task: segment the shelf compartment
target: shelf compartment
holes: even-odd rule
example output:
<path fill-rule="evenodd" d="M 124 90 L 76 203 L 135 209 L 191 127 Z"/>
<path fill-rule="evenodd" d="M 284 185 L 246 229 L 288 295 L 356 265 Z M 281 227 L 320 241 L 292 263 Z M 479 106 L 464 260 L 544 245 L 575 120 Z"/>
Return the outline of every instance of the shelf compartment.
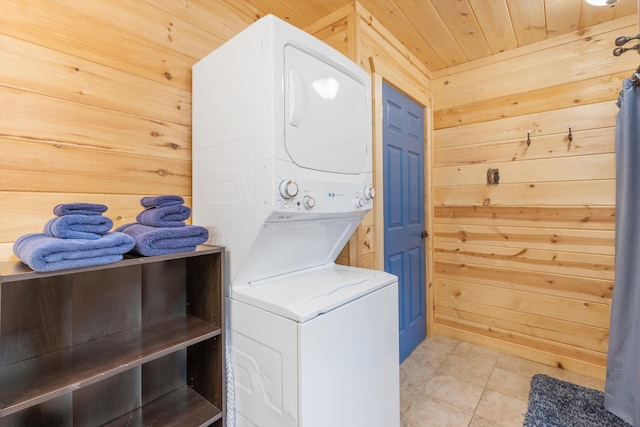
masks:
<path fill-rule="evenodd" d="M 142 427 L 148 425 L 170 425 L 183 426 L 187 425 L 200 426 L 208 425 L 222 418 L 222 411 L 186 385 L 178 389 L 144 405 L 144 406 L 124 415 L 105 425 L 105 427 L 116 427 L 120 426 L 135 427 Z"/>
<path fill-rule="evenodd" d="M 0 418 L 100 381 L 182 349 L 220 335 L 222 330 L 217 326 L 190 315 L 184 315 L 179 317 L 114 334 L 109 336 L 6 366 L 0 370 Z"/>

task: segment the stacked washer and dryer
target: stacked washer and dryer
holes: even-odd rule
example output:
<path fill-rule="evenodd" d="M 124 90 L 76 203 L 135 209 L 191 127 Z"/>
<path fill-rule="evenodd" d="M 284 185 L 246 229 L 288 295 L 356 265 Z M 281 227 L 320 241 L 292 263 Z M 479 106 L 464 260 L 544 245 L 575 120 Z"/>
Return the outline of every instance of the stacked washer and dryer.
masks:
<path fill-rule="evenodd" d="M 193 66 L 193 223 L 209 228 L 212 244 L 227 247 L 227 340 L 232 369 L 229 373 L 232 419 L 237 426 L 284 427 L 292 426 L 313 427 L 391 427 L 399 425 L 399 373 L 397 277 L 384 272 L 337 265 L 333 263 L 372 204 L 371 95 L 370 76 L 342 54 L 315 38 L 271 15 L 259 20 Z"/>

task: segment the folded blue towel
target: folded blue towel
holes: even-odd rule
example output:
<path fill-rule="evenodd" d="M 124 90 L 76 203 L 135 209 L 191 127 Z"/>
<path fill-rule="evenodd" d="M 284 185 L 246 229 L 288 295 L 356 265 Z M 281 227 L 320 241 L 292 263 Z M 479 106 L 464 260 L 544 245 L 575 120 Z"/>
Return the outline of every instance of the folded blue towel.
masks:
<path fill-rule="evenodd" d="M 73 214 L 88 215 L 100 215 L 108 209 L 106 205 L 101 204 L 83 203 L 69 203 L 67 204 L 60 204 L 54 207 L 53 211 L 55 215 L 60 216 Z"/>
<path fill-rule="evenodd" d="M 14 244 L 13 248 L 14 254 L 35 271 L 44 272 L 61 270 L 65 269 L 107 264 L 119 261 L 123 258 L 123 254 L 129 252 L 135 244 L 134 238 L 123 233 L 111 232 L 95 240 L 79 239 L 62 239 L 40 234 L 28 234 L 20 237 Z"/>
<path fill-rule="evenodd" d="M 160 207 L 148 208 L 138 214 L 136 218 L 137 222 L 144 225 L 158 227 L 180 227 L 186 225 L 184 221 L 188 219 L 191 214 L 191 209 L 188 207 L 181 204 L 177 205 L 173 205 Z"/>
<path fill-rule="evenodd" d="M 68 239 L 88 239 L 92 240 L 99 239 L 102 235 L 106 233 L 113 227 L 113 223 L 110 218 L 100 215 L 84 215 L 71 214 L 52 218 L 45 226 L 43 232 L 49 236 Z"/>
<path fill-rule="evenodd" d="M 118 227 L 116 231 L 128 234 L 135 239 L 135 245 L 132 251 L 145 256 L 161 255 L 195 250 L 197 245 L 204 243 L 208 238 L 208 232 L 206 228 L 198 226 L 188 225 L 181 227 L 154 227 L 136 223 L 130 223 Z"/>
<path fill-rule="evenodd" d="M 155 196 L 143 197 L 140 202 L 142 206 L 146 208 L 155 207 L 169 206 L 174 205 L 179 205 L 184 203 L 184 199 L 182 197 L 175 195 L 165 195 L 161 196 Z"/>

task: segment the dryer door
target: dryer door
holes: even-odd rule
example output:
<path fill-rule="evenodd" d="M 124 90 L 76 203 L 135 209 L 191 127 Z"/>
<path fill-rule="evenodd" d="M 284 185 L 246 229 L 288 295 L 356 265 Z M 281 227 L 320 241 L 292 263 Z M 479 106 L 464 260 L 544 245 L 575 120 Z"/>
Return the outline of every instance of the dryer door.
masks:
<path fill-rule="evenodd" d="M 367 157 L 367 139 L 370 134 L 371 120 L 367 103 L 368 99 L 367 89 L 364 83 L 323 61 L 291 45 L 286 45 L 285 51 L 285 146 L 290 159 L 300 167 L 316 170 L 347 174 L 358 174 L 365 170 Z"/>

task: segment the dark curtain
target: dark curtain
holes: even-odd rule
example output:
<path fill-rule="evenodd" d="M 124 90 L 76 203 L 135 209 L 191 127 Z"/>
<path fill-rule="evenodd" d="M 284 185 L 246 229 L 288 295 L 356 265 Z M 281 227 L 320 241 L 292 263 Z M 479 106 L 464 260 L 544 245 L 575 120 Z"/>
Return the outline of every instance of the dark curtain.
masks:
<path fill-rule="evenodd" d="M 617 118 L 616 131 L 616 205 L 615 278 L 612 302 L 605 395 L 605 405 L 606 409 L 636 427 L 640 426 L 640 130 L 640 67 L 633 77 L 624 81 L 618 104 L 620 108 Z"/>

